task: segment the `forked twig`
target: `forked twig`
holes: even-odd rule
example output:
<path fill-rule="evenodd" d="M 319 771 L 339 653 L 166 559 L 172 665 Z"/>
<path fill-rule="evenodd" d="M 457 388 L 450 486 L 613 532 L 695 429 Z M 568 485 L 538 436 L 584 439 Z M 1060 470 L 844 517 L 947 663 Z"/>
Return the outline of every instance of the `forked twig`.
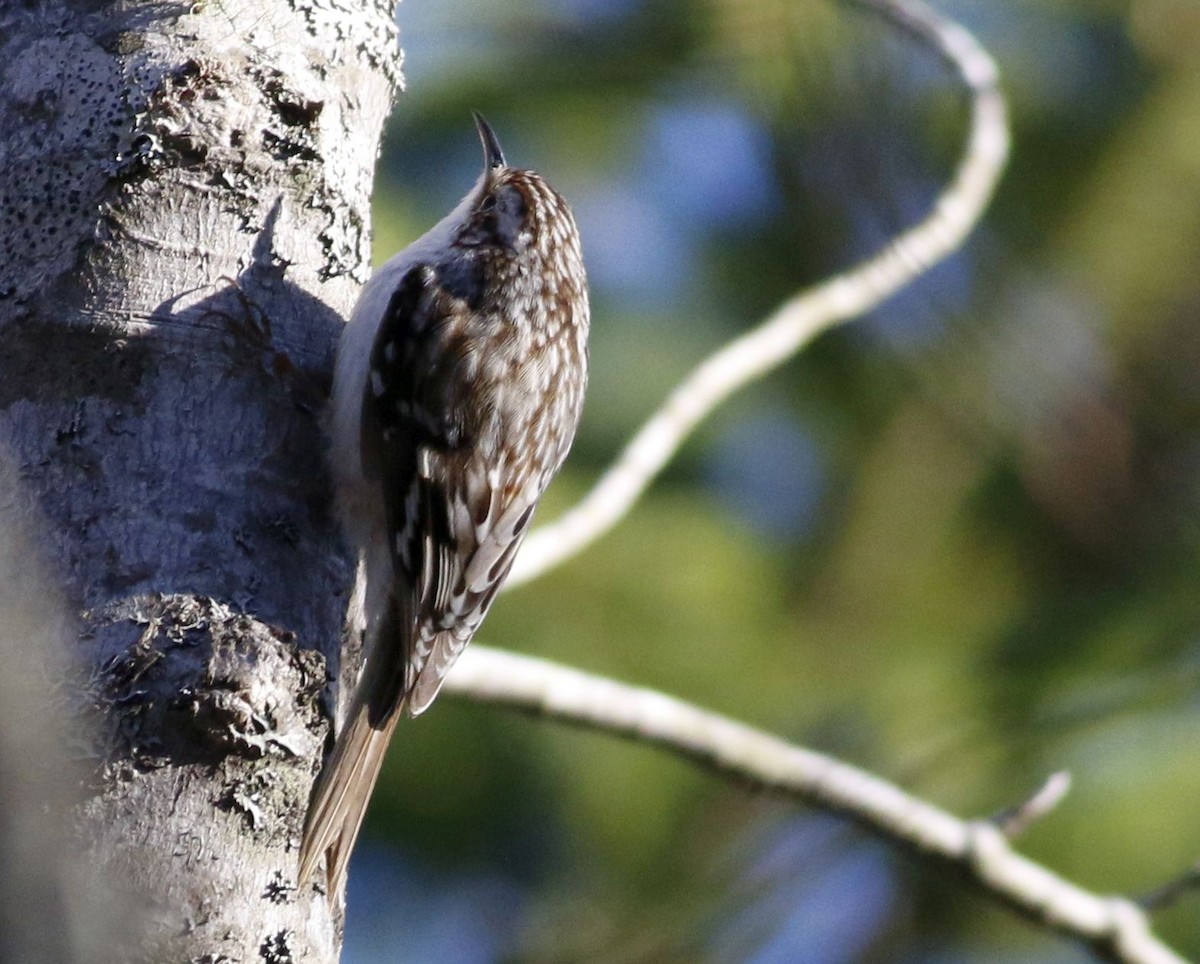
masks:
<path fill-rule="evenodd" d="M 1159 941 L 1150 930 L 1144 911 L 1130 899 L 1092 894 L 1013 850 L 1003 831 L 988 820 L 965 821 L 864 770 L 664 694 L 545 661 L 473 643 L 460 658 L 445 682 L 444 692 L 466 696 L 474 702 L 504 706 L 636 740 L 681 755 L 721 775 L 844 815 L 886 839 L 954 865 L 991 896 L 1047 928 L 1086 945 L 1102 959 L 1130 964 L 1185 964 L 1184 960 Z"/>

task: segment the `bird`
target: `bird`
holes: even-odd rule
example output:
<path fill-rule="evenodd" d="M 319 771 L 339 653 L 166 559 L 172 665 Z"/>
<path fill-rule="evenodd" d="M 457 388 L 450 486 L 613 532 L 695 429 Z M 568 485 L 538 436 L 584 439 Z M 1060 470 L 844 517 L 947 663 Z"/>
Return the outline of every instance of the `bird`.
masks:
<path fill-rule="evenodd" d="M 568 203 L 535 171 L 510 166 L 492 126 L 475 111 L 485 166 L 474 186 L 446 217 L 383 265 L 367 283 L 339 339 L 331 398 L 331 467 L 343 532 L 356 557 L 356 576 L 345 625 L 362 639 L 363 665 L 332 749 L 313 786 L 300 849 L 299 884 L 307 884 L 327 855 L 327 894 L 338 895 L 389 742 L 400 717 L 421 715 L 434 700 L 450 668 L 478 630 L 511 567 L 541 497 L 568 453 L 581 415 L 586 387 L 590 314 L 587 280 L 576 221 Z"/>

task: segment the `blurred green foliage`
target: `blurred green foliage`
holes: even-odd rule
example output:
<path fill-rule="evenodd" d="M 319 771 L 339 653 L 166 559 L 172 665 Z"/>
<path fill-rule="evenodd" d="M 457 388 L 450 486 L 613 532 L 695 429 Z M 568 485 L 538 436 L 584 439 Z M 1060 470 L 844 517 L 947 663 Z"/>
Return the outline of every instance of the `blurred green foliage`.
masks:
<path fill-rule="evenodd" d="M 967 817 L 1016 804 L 1051 771 L 1069 768 L 1076 781 L 1067 801 L 1022 841 L 1024 851 L 1086 887 L 1139 896 L 1186 869 L 1199 855 L 1200 497 L 1200 6 L 1189 0 L 1014 2 L 937 2 L 976 31 L 998 58 L 1012 99 L 1015 157 L 996 204 L 965 252 L 864 321 L 833 334 L 715 415 L 620 529 L 579 559 L 499 601 L 480 639 L 668 691 L 851 760 Z M 953 165 L 964 128 L 961 96 L 934 58 L 854 7 L 776 0 L 409 2 L 399 8 L 410 90 L 400 98 L 377 184 L 376 249 L 382 260 L 431 225 L 472 184 L 478 163 L 468 109 L 487 114 L 515 163 L 539 168 L 576 204 L 593 281 L 593 383 L 582 433 L 542 518 L 571 503 L 687 368 L 805 284 L 848 265 L 924 213 Z M 992 907 L 952 875 L 892 852 L 836 821 L 739 790 L 647 749 L 443 699 L 429 715 L 402 728 L 370 816 L 368 845 L 352 876 L 348 960 L 695 961 L 1071 961 L 1084 954 Z M 1156 915 L 1155 926 L 1184 956 L 1200 956 L 1200 895 Z"/>

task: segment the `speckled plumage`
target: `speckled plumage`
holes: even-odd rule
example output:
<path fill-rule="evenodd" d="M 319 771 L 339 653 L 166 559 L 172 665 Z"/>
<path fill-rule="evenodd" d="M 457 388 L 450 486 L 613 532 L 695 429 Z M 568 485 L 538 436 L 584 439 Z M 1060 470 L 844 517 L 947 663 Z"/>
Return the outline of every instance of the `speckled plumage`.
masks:
<path fill-rule="evenodd" d="M 473 637 L 511 566 L 539 499 L 568 452 L 581 411 L 586 383 L 586 344 L 589 314 L 585 275 L 575 221 L 565 201 L 536 173 L 507 166 L 491 128 L 476 116 L 486 157 L 483 176 L 449 216 L 382 267 L 365 288 L 339 346 L 333 393 L 333 466 L 345 529 L 358 554 L 358 576 L 348 619 L 352 631 L 363 633 L 365 664 L 338 738 L 313 791 L 302 845 L 300 879 L 303 884 L 328 851 L 330 894 L 337 893 L 388 743 L 402 709 L 415 716 L 429 707 L 454 661 Z"/>

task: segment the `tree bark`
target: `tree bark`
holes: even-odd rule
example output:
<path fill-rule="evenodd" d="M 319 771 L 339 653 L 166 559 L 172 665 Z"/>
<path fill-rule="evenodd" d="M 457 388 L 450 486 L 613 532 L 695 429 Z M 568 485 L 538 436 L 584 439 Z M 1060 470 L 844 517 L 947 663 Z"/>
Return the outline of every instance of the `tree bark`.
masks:
<path fill-rule="evenodd" d="M 380 133 L 400 73 L 392 10 L 387 0 L 238 0 L 144 3 L 50 0 L 0 10 L 0 455 L 20 479 L 23 529 L 36 531 L 46 567 L 80 626 L 57 710 L 86 741 L 90 780 L 71 814 L 82 854 L 137 917 L 111 959 L 156 961 L 333 961 L 341 948 L 341 915 L 317 889 L 295 890 L 296 855 L 304 811 L 331 715 L 322 697 L 337 661 L 350 569 L 330 508 L 320 422 L 337 331 L 369 269 L 369 193 Z"/>

